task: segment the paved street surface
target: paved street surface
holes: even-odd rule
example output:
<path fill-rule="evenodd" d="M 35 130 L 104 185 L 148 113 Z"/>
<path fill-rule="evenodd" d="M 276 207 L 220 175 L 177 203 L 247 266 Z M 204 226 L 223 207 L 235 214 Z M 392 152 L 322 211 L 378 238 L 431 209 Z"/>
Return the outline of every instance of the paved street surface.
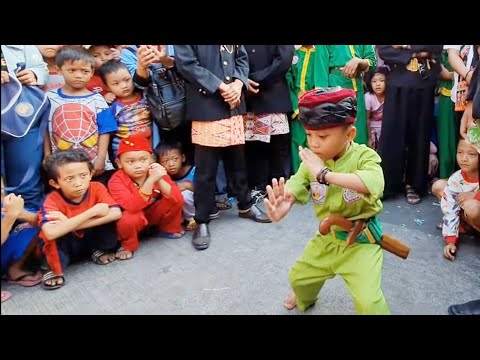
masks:
<path fill-rule="evenodd" d="M 190 243 L 191 233 L 179 240 L 145 239 L 132 260 L 115 262 L 107 266 L 100 266 L 87 261 L 70 266 L 66 272 L 66 285 L 59 290 L 47 291 L 40 286 L 33 288 L 24 288 L 2 282 L 2 289 L 10 291 L 13 297 L 1 305 L 1 314 L 263 314 L 298 315 L 302 313 L 296 309 L 289 312 L 282 305 L 284 297 L 289 293 L 288 272 L 295 259 L 300 256 L 307 241 L 313 234 L 318 225 L 310 205 L 302 206 L 296 205 L 288 217 L 278 224 L 259 224 L 238 217 L 236 210 L 222 211 L 221 218 L 211 223 L 212 241 L 210 248 L 204 251 L 196 251 Z M 453 263 L 443 258 L 443 242 L 440 231 L 434 228 L 440 220 L 440 210 L 437 200 L 430 196 L 417 206 L 409 206 L 402 197 L 386 202 L 382 218 L 385 231 L 409 244 L 412 248 L 409 259 L 403 260 L 385 251 L 383 270 L 383 289 L 392 314 L 446 314 L 448 305 L 480 298 L 480 241 L 471 237 L 464 237 L 456 259 Z M 338 276 L 326 283 L 315 306 L 304 314 L 310 315 L 337 314 L 354 314 L 353 302 L 342 279 Z"/>

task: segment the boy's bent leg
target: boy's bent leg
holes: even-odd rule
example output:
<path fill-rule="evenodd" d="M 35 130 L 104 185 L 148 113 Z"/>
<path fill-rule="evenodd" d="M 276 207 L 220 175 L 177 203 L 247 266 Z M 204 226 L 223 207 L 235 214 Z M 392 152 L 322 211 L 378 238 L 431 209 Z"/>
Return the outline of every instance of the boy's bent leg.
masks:
<path fill-rule="evenodd" d="M 184 219 L 188 221 L 193 219 L 195 215 L 194 197 L 194 193 L 190 190 L 185 190 L 181 192 L 184 200 L 183 211 L 183 215 Z"/>
<path fill-rule="evenodd" d="M 96 264 L 105 265 L 115 261 L 115 250 L 118 245 L 118 239 L 116 231 L 116 226 L 115 222 L 105 224 L 87 229 L 85 230 L 84 241 L 87 247 L 87 251 L 92 254 L 92 259 Z"/>
<path fill-rule="evenodd" d="M 435 181 L 432 186 L 432 194 L 438 198 L 439 199 L 441 199 L 443 195 L 444 190 L 447 184 L 447 180 L 441 179 L 436 181 Z"/>
<path fill-rule="evenodd" d="M 70 262 L 72 257 L 75 257 L 75 252 L 76 244 L 79 240 L 72 232 L 56 240 L 45 240 L 41 237 L 43 244 L 41 248 L 50 269 L 50 271 L 45 274 L 43 280 L 43 286 L 47 289 L 54 289 L 61 286 L 65 283 L 63 272 L 66 269 Z"/>
<path fill-rule="evenodd" d="M 135 213 L 124 210 L 120 219 L 116 223 L 116 232 L 122 248 L 132 253 L 138 250 L 139 244 L 138 234 L 148 225 L 148 221 L 143 212 L 144 211 Z"/>
<path fill-rule="evenodd" d="M 40 229 L 32 227 L 28 227 L 18 231 L 14 231 L 9 234 L 6 241 L 2 244 L 1 253 L 1 270 L 2 274 L 7 274 L 9 278 L 18 278 L 8 270 L 13 264 L 18 262 L 27 256 L 28 254 L 26 253 L 29 248 L 34 249 L 31 245 L 35 239 Z"/>
<path fill-rule="evenodd" d="M 470 225 L 476 229 L 476 231 L 480 232 L 480 201 L 479 201 L 475 199 L 471 199 L 473 200 L 468 200 L 464 202 L 463 206 L 464 214 L 464 220 Z"/>
<path fill-rule="evenodd" d="M 159 231 L 168 234 L 178 235 L 178 237 L 183 236 L 182 222 L 183 216 L 183 197 L 180 202 L 179 199 L 162 197 L 162 198 L 146 209 L 145 214 L 149 224 L 153 224 L 157 226 Z"/>
<path fill-rule="evenodd" d="M 381 288 L 381 275 L 383 259 L 383 251 L 381 247 L 375 244 L 357 244 L 348 248 L 343 252 L 341 261 L 335 271 L 342 276 L 354 300 L 354 303 L 357 314 L 384 315 L 389 315 L 390 312 Z"/>
<path fill-rule="evenodd" d="M 296 304 L 301 311 L 305 311 L 316 302 L 318 294 L 324 283 L 328 279 L 332 278 L 336 275 L 330 270 L 332 261 L 330 251 L 324 242 L 318 238 L 310 240 L 305 249 L 304 253 L 295 263 L 289 273 L 289 280 L 294 293 L 296 296 Z M 288 303 L 294 300 L 291 293 L 285 301 L 285 306 L 289 309 Z"/>

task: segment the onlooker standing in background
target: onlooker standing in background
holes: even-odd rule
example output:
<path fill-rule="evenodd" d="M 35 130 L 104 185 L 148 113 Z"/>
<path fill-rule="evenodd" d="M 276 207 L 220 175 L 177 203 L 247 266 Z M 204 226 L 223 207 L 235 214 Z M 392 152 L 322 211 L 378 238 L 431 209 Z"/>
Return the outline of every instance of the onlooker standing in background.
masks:
<path fill-rule="evenodd" d="M 377 62 L 377 57 L 373 45 L 315 45 L 316 53 L 315 57 L 314 74 L 315 87 L 329 87 L 340 86 L 343 88 L 352 89 L 356 92 L 357 98 L 357 115 L 356 122 L 357 134 L 354 142 L 361 144 L 368 144 L 368 137 L 366 119 L 366 114 L 362 73 L 376 68 Z"/>
<path fill-rule="evenodd" d="M 25 136 L 17 138 L 1 136 L 1 171 L 4 176 L 7 193 L 12 192 L 23 197 L 27 208 L 38 210 L 43 202 L 44 188 L 41 176 L 41 169 L 43 158 L 43 144 L 40 132 L 40 118 L 33 123 Z M 46 84 L 48 73 L 47 64 L 43 61 L 42 56 L 35 45 L 1 45 L 1 59 L 2 87 L 5 86 L 3 81 L 8 80 L 8 75 L 16 77 L 23 86 L 42 86 Z M 27 179 L 25 174 L 32 174 Z"/>
<path fill-rule="evenodd" d="M 289 159 L 289 126 L 287 114 L 293 112 L 286 78 L 286 74 L 292 63 L 294 52 L 294 45 L 245 45 L 249 62 L 248 89 L 246 99 L 247 113 L 244 117 L 246 143 L 245 147 L 249 186 L 252 191 L 252 197 L 256 203 L 266 196 L 266 186 L 271 183 L 272 178 L 288 177 L 284 172 L 284 163 Z"/>
<path fill-rule="evenodd" d="M 267 216 L 254 205 L 248 187 L 244 149 L 245 136 L 243 116 L 246 112 L 243 90 L 248 87 L 248 76 L 249 70 L 247 54 L 243 45 L 175 45 L 176 67 L 187 81 L 187 119 L 192 121 L 192 141 L 195 145 L 195 164 L 196 168 L 194 201 L 196 210 L 195 220 L 198 225 L 192 240 L 194 247 L 199 250 L 205 249 L 210 245 L 209 217 L 215 205 L 215 182 L 219 160 L 223 158 L 227 177 L 233 181 L 232 187 L 238 201 L 239 216 L 259 222 L 270 222 Z"/>
<path fill-rule="evenodd" d="M 308 147 L 305 129 L 298 119 L 299 110 L 298 107 L 298 99 L 301 94 L 315 87 L 314 80 L 314 69 L 315 49 L 314 45 L 302 45 L 295 51 L 292 63 L 286 76 L 290 92 L 290 96 L 292 104 L 292 112 L 293 110 L 291 125 L 291 142 L 292 164 L 292 172 L 295 173 L 297 172 L 301 162 L 299 155 L 299 146 Z"/>
<path fill-rule="evenodd" d="M 442 45 L 379 45 L 379 54 L 391 70 L 388 81 L 386 93 L 381 137 L 378 150 L 381 157 L 385 180 L 385 187 L 384 196 L 389 196 L 401 191 L 403 183 L 405 178 L 406 200 L 409 204 L 414 205 L 421 202 L 421 196 L 427 194 L 428 174 L 428 166 L 430 151 L 430 142 L 434 120 L 434 92 L 440 70 L 439 60 L 441 55 Z"/>
<path fill-rule="evenodd" d="M 48 74 L 46 84 L 41 88 L 46 92 L 60 88 L 65 84 L 64 80 L 63 75 L 59 73 L 59 70 L 55 62 L 57 53 L 64 45 L 36 45 L 42 55 L 44 60 L 47 64 L 48 70 Z"/>

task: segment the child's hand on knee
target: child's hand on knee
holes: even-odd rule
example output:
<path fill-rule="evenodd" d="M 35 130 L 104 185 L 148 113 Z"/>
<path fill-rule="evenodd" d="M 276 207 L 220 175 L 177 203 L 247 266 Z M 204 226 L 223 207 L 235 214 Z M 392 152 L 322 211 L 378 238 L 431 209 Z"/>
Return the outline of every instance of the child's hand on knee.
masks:
<path fill-rule="evenodd" d="M 444 256 L 449 260 L 453 261 L 455 259 L 456 253 L 457 246 L 453 243 L 448 243 L 444 248 Z"/>

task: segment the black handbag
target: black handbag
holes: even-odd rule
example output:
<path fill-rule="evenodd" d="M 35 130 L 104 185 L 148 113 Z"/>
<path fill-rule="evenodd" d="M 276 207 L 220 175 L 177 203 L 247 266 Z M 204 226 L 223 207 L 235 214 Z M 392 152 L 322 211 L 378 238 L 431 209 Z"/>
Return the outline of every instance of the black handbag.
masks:
<path fill-rule="evenodd" d="M 178 72 L 175 67 L 167 69 L 161 66 L 157 66 L 149 69 L 151 84 L 145 89 L 145 94 L 150 110 L 152 119 L 161 130 L 173 130 L 186 121 L 186 93 L 185 82 Z"/>

